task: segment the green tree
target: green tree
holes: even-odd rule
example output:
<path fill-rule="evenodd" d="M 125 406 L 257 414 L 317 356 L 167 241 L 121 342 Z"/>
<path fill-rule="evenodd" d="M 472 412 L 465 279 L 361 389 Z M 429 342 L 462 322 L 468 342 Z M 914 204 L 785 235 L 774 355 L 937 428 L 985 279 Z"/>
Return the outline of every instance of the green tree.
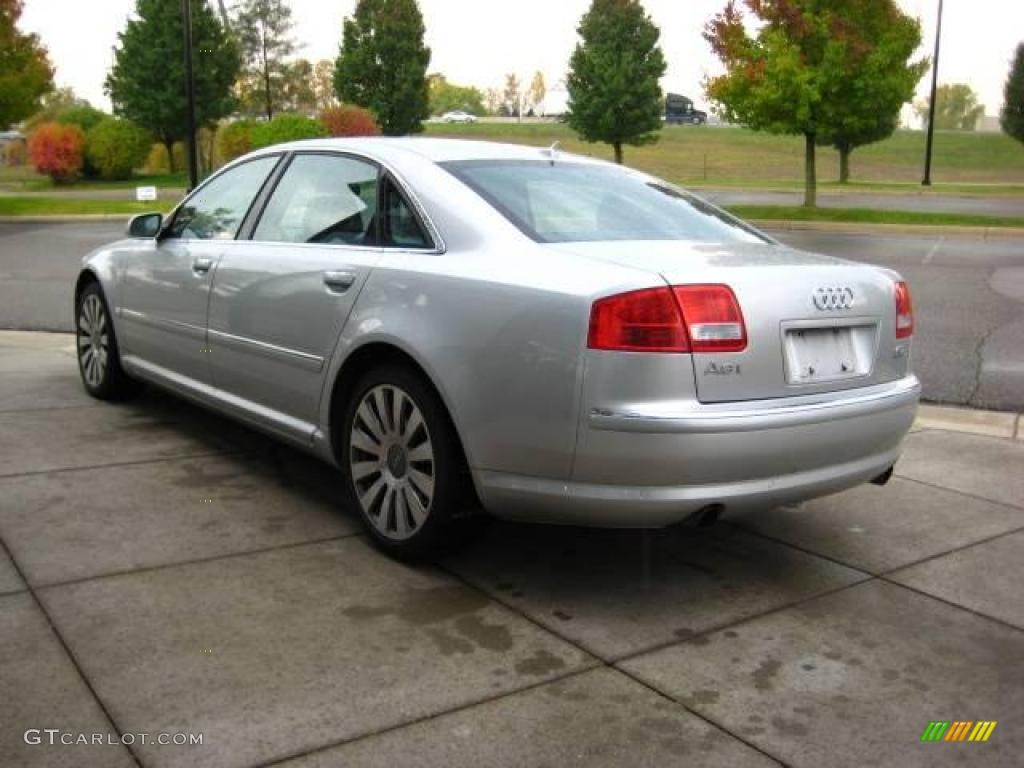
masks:
<path fill-rule="evenodd" d="M 955 130 L 974 131 L 979 118 L 984 114 L 985 106 L 979 103 L 976 93 L 966 84 L 943 84 L 937 89 L 936 98 L 935 128 L 939 130 Z M 929 99 L 915 104 L 915 111 L 926 126 L 929 118 Z"/>
<path fill-rule="evenodd" d="M 838 0 L 830 4 L 834 14 L 843 20 L 842 31 L 846 50 L 844 70 L 846 75 L 840 80 L 837 90 L 827 95 L 833 103 L 832 125 L 818 140 L 837 149 L 840 161 L 840 183 L 848 183 L 850 176 L 850 157 L 855 148 L 889 138 L 898 126 L 902 106 L 911 101 L 917 84 L 929 66 L 927 58 L 912 63 L 910 59 L 921 44 L 920 22 L 902 12 L 894 0 Z"/>
<path fill-rule="evenodd" d="M 314 68 L 312 63 L 307 59 L 299 58 L 285 65 L 282 75 L 281 103 L 286 111 L 310 114 L 317 112 L 318 101 L 315 87 Z"/>
<path fill-rule="evenodd" d="M 344 20 L 342 45 L 336 62 L 334 79 L 335 93 L 340 101 L 368 108 L 374 113 L 385 135 L 399 135 L 422 132 L 422 122 L 430 115 L 426 74 L 432 52 L 424 43 L 424 22 L 416 0 L 358 0 L 353 16 Z"/>
<path fill-rule="evenodd" d="M 1001 125 L 1004 133 L 1024 143 L 1024 42 L 1017 47 L 1004 90 L 1004 104 L 1001 114 Z"/>
<path fill-rule="evenodd" d="M 527 96 L 527 101 L 530 106 L 531 111 L 538 109 L 543 103 L 547 93 L 547 89 L 544 76 L 541 71 L 537 71 L 532 80 Z"/>
<path fill-rule="evenodd" d="M 803 135 L 805 146 L 805 183 L 804 206 L 815 207 L 817 186 L 816 144 L 843 129 L 844 119 L 851 128 L 857 121 L 849 116 L 868 111 L 861 94 L 851 93 L 848 81 L 865 55 L 865 42 L 849 18 L 857 3 L 837 3 L 820 0 L 741 0 L 747 11 L 753 18 L 749 28 L 736 0 L 729 0 L 725 8 L 706 25 L 704 36 L 725 67 L 725 74 L 707 80 L 706 90 L 708 97 L 719 104 L 725 119 L 771 133 Z"/>
<path fill-rule="evenodd" d="M 665 59 L 659 45 L 660 31 L 648 16 L 638 0 L 593 0 L 578 29 L 581 40 L 571 57 L 567 86 L 569 96 L 567 122 L 585 141 L 611 143 L 617 163 L 622 163 L 624 143 L 635 146 L 655 142 L 661 126 L 662 96 L 659 82 L 666 69 Z"/>
<path fill-rule="evenodd" d="M 522 97 L 519 79 L 515 73 L 510 73 L 506 75 L 505 85 L 502 95 L 502 106 L 506 115 L 511 116 L 519 117 Z"/>
<path fill-rule="evenodd" d="M 53 89 L 53 70 L 46 51 L 35 34 L 23 34 L 17 27 L 23 8 L 22 0 L 0 0 L 0 130 L 19 122 L 39 109 L 42 97 Z"/>
<path fill-rule="evenodd" d="M 455 110 L 461 110 L 478 116 L 487 113 L 484 104 L 484 94 L 477 88 L 470 86 L 461 86 L 449 83 L 443 74 L 435 73 L 428 76 L 429 109 L 431 114 L 438 115 Z"/>
<path fill-rule="evenodd" d="M 287 99 L 285 92 L 289 76 L 289 59 L 296 49 L 293 31 L 292 11 L 286 0 L 243 0 L 237 8 L 233 29 L 239 43 L 244 69 L 243 83 L 249 84 L 252 89 L 249 93 L 251 103 L 258 103 L 269 121 Z"/>
<path fill-rule="evenodd" d="M 137 0 L 135 16 L 128 21 L 114 50 L 115 62 L 105 82 L 105 88 L 111 99 L 115 114 L 128 119 L 149 130 L 166 148 L 172 172 L 174 168 L 173 142 L 185 138 L 187 131 L 183 34 L 183 23 L 180 3 L 175 0 Z M 240 62 L 237 46 L 205 0 L 190 0 L 192 6 L 196 119 L 199 126 L 210 126 L 233 110 L 232 87 L 238 75 Z"/>

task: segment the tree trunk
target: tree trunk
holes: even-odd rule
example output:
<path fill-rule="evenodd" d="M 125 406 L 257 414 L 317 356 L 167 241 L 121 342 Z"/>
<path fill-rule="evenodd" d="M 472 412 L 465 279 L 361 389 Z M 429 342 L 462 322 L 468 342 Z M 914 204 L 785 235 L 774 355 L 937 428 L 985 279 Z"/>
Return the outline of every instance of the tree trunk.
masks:
<path fill-rule="evenodd" d="M 840 166 L 839 180 L 840 184 L 848 184 L 850 179 L 850 157 L 853 149 L 847 145 L 839 148 Z"/>
<path fill-rule="evenodd" d="M 271 78 L 270 67 L 268 61 L 268 55 L 266 37 L 266 30 L 264 26 L 261 33 L 263 71 L 265 96 L 265 106 L 268 121 L 273 119 L 273 107 L 271 89 Z"/>
<path fill-rule="evenodd" d="M 173 153 L 173 147 L 174 143 L 173 139 L 164 139 L 162 142 L 167 151 L 168 159 L 168 168 L 170 173 L 176 172 Z"/>
<path fill-rule="evenodd" d="M 814 133 L 805 133 L 805 186 L 804 207 L 811 208 L 816 207 L 816 188 L 817 184 L 816 171 L 816 138 Z"/>
<path fill-rule="evenodd" d="M 615 142 L 613 143 L 615 162 L 621 165 L 623 162 L 623 150 L 621 142 Z"/>

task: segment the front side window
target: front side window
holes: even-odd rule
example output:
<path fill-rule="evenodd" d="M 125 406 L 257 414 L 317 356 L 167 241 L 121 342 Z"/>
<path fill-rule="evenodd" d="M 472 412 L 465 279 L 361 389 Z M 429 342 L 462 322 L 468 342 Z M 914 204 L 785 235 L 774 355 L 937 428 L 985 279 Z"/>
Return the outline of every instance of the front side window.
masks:
<path fill-rule="evenodd" d="M 284 173 L 262 215 L 253 236 L 255 240 L 271 242 L 336 244 L 365 246 L 375 244 L 378 174 L 377 167 L 367 162 L 337 155 L 308 154 L 296 156 Z"/>
<path fill-rule="evenodd" d="M 280 157 L 275 155 L 256 159 L 227 170 L 202 186 L 178 211 L 167 233 L 167 237 L 186 239 L 234 239 L 250 207 Z"/>
<path fill-rule="evenodd" d="M 686 192 L 614 167 L 594 164 L 542 161 L 471 160 L 443 163 L 443 167 L 469 186 L 527 235 L 540 242 L 624 241 L 629 240 L 674 240 L 712 242 L 767 242 L 756 231 L 734 218 Z"/>

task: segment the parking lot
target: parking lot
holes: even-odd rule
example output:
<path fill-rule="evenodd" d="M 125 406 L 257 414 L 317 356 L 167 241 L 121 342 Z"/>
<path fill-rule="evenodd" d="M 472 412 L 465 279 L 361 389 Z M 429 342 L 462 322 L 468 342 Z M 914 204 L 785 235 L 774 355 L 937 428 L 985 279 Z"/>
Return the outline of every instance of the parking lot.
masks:
<path fill-rule="evenodd" d="M 435 566 L 401 566 L 374 551 L 340 498 L 333 470 L 208 413 L 151 391 L 128 405 L 96 404 L 81 392 L 69 335 L 2 332 L 0 341 L 0 765 L 130 766 L 567 765 L 1019 765 L 1024 739 L 1024 443 L 1012 416 L 999 422 L 998 438 L 925 427 L 911 435 L 893 481 L 794 507 L 733 517 L 713 528 L 617 532 L 495 524 L 471 550 Z M 921 734 L 933 720 L 998 722 L 988 742 L 920 742 Z M 202 745 L 141 744 L 141 734 L 202 734 Z M 61 735 L 103 734 L 104 745 L 61 745 Z M 28 730 L 59 729 L 56 744 L 29 743 Z"/>

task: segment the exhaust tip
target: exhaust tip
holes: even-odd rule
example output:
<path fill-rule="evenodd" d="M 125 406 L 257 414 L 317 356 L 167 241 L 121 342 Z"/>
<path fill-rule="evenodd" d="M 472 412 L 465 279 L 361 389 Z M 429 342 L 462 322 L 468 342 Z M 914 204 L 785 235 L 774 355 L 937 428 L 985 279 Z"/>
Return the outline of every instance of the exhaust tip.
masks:
<path fill-rule="evenodd" d="M 894 464 L 882 473 L 871 480 L 871 484 L 881 486 L 885 486 L 890 480 L 894 471 Z"/>
<path fill-rule="evenodd" d="M 698 511 L 693 517 L 698 527 L 705 528 L 710 527 L 716 524 L 724 510 L 724 506 L 720 504 L 713 504 L 705 507 Z"/>

